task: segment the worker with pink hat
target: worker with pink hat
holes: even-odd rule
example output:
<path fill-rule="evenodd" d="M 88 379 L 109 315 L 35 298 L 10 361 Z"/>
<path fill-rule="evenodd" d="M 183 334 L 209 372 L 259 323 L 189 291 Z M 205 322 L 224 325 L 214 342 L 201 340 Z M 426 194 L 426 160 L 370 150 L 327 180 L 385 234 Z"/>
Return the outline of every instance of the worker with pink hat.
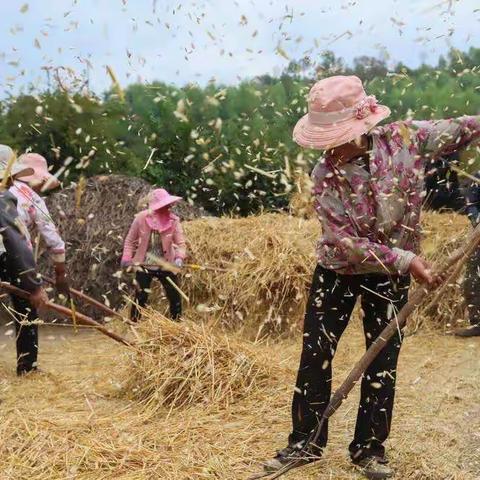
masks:
<path fill-rule="evenodd" d="M 362 317 L 366 346 L 370 346 L 407 301 L 411 275 L 420 283 L 435 286 L 441 279 L 433 275 L 427 262 L 419 256 L 420 232 L 419 219 L 424 196 L 424 173 L 426 164 L 441 155 L 452 153 L 480 136 L 480 116 L 471 116 L 435 121 L 402 121 L 378 126 L 390 113 L 389 108 L 380 104 L 375 97 L 366 93 L 360 79 L 354 76 L 334 76 L 317 81 L 308 94 L 308 113 L 297 122 L 292 137 L 300 146 L 322 151 L 323 155 L 312 173 L 315 206 L 322 228 L 322 235 L 317 248 L 318 263 L 314 273 L 304 321 L 303 345 L 292 405 L 292 427 L 287 446 L 264 465 L 267 471 L 276 471 L 293 462 L 297 466 L 320 459 L 327 442 L 328 422 L 324 423 L 320 432 L 314 432 L 330 399 L 332 380 L 332 362 L 339 341 L 349 321 L 358 298 L 361 297 Z M 394 474 L 385 456 L 384 444 L 390 432 L 394 402 L 397 365 L 402 339 L 400 330 L 371 363 L 363 377 L 355 431 L 349 450 L 352 462 L 368 479 L 390 478 Z M 315 436 L 314 446 L 310 440 Z"/>
<path fill-rule="evenodd" d="M 17 198 L 17 205 L 19 217 L 27 228 L 28 232 L 28 241 L 33 249 L 33 239 L 39 236 L 45 246 L 54 265 L 57 291 L 68 298 L 69 292 L 69 286 L 65 264 L 65 243 L 58 230 L 45 202 L 39 193 L 50 191 L 60 186 L 60 181 L 49 172 L 47 161 L 42 155 L 35 153 L 26 153 L 19 156 L 18 164 L 28 169 L 33 173 L 15 180 L 9 191 Z"/>
<path fill-rule="evenodd" d="M 173 319 L 178 319 L 181 314 L 181 296 L 177 287 L 178 279 L 175 271 L 183 266 L 183 262 L 186 256 L 186 242 L 179 218 L 171 212 L 170 207 L 181 200 L 181 197 L 171 195 L 164 189 L 155 189 L 148 196 L 148 209 L 137 214 L 130 228 L 125 240 L 121 264 L 123 268 L 136 267 L 136 295 L 131 311 L 131 319 L 137 321 L 140 315 L 139 307 L 144 307 L 148 300 L 148 294 L 152 280 L 156 278 L 162 283 L 170 305 L 170 314 Z"/>

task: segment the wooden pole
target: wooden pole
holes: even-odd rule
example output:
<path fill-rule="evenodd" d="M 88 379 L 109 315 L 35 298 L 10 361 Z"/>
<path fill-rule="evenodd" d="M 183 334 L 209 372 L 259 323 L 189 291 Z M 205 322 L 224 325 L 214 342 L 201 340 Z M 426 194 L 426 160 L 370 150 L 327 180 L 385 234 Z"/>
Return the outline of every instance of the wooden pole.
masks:
<path fill-rule="evenodd" d="M 127 323 L 130 323 L 130 321 L 122 316 L 122 315 L 99 301 L 89 296 L 82 292 L 72 288 L 70 288 L 70 293 L 74 296 L 92 305 L 101 310 L 109 316 L 115 316 L 121 319 Z M 54 285 L 56 281 L 42 274 L 42 278 L 49 284 Z"/>
<path fill-rule="evenodd" d="M 422 304 L 432 291 L 431 287 L 419 286 L 410 296 L 409 300 L 396 316 L 385 328 L 356 364 L 341 386 L 335 391 L 316 428 L 303 449 L 303 457 L 309 456 L 308 448 L 317 442 L 324 424 L 327 419 L 333 415 L 340 406 L 371 363 L 394 335 L 405 325 L 409 315 L 421 304 Z M 469 237 L 467 242 L 450 256 L 442 267 L 435 269 L 438 274 L 444 277 L 455 264 L 458 270 L 463 266 L 470 256 L 480 246 L 480 225 L 478 225 Z M 302 463 L 302 458 L 297 458 L 272 475 L 266 474 L 255 478 L 269 477 L 273 480 L 278 478 Z"/>
<path fill-rule="evenodd" d="M 45 308 L 52 310 L 68 318 L 74 319 L 79 324 L 89 326 L 94 328 L 103 334 L 124 345 L 132 347 L 135 345 L 121 336 L 109 330 L 102 325 L 91 318 L 79 312 L 74 312 L 70 309 L 52 302 L 45 303 Z M 29 299 L 31 295 L 27 292 L 6 282 L 0 282 L 0 287 L 12 294 L 16 295 L 22 298 Z"/>

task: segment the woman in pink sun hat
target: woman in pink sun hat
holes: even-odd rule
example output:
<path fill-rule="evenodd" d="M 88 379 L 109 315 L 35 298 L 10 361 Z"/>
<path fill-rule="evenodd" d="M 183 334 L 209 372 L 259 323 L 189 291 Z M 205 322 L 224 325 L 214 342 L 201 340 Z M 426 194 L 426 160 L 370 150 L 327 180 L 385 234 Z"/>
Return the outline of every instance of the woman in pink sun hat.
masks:
<path fill-rule="evenodd" d="M 14 181 L 9 191 L 17 198 L 18 215 L 27 228 L 29 233 L 28 241 L 33 247 L 31 239 L 39 235 L 49 254 L 54 266 L 57 291 L 68 298 L 69 292 L 69 286 L 65 264 L 65 243 L 60 234 L 44 200 L 39 194 L 55 189 L 60 185 L 60 181 L 49 172 L 47 161 L 42 155 L 35 153 L 26 153 L 19 156 L 18 161 L 19 165 L 32 170 L 32 174 L 21 178 Z"/>
<path fill-rule="evenodd" d="M 162 268 L 166 262 L 173 264 L 181 268 L 186 255 L 186 245 L 183 230 L 180 223 L 180 219 L 169 210 L 171 206 L 181 200 L 181 197 L 172 196 L 164 189 L 155 189 L 148 196 L 148 209 L 137 214 L 131 226 L 124 243 L 124 248 L 121 263 L 124 268 L 132 266 L 138 266 L 135 280 L 136 286 L 136 298 L 131 310 L 131 319 L 137 321 L 140 315 L 139 307 L 144 307 L 148 300 L 148 294 L 153 277 L 157 279 L 162 283 L 170 305 L 170 315 L 175 321 L 181 316 L 181 297 L 179 292 L 172 283 L 177 284 L 177 276 L 173 273 Z"/>
<path fill-rule="evenodd" d="M 324 154 L 313 171 L 315 206 L 322 228 L 322 236 L 317 246 L 318 263 L 314 273 L 304 321 L 303 346 L 292 404 L 292 427 L 287 446 L 264 465 L 267 471 L 277 471 L 290 461 L 299 460 L 297 465 L 313 462 L 320 457 L 327 443 L 328 425 L 324 425 L 316 445 L 309 444 L 309 439 L 330 399 L 332 380 L 332 362 L 339 341 L 349 321 L 357 299 L 361 297 L 365 341 L 368 348 L 406 302 L 411 275 L 419 282 L 434 285 L 440 280 L 432 275 L 428 265 L 419 255 L 420 226 L 419 221 L 424 195 L 424 174 L 426 163 L 441 155 L 452 153 L 480 136 L 480 116 L 470 116 L 438 121 L 400 121 L 381 126 L 376 125 L 389 116 L 390 110 L 365 93 L 361 80 L 354 76 L 334 76 L 318 81 L 308 95 L 308 113 L 297 122 L 292 136 L 301 147 L 322 150 Z M 352 461 L 367 478 L 384 479 L 394 475 L 386 460 L 384 443 L 390 432 L 394 402 L 397 362 L 403 337 L 399 332 L 380 353 L 368 368 L 362 380 L 360 401 L 354 435 L 349 450 Z"/>

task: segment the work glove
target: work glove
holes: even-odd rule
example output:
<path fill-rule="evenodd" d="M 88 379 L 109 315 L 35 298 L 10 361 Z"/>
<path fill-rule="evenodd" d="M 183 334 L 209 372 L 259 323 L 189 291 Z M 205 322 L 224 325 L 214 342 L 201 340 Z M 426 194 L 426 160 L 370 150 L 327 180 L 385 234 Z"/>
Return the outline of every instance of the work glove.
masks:
<path fill-rule="evenodd" d="M 182 268 L 184 264 L 183 260 L 180 258 L 176 258 L 174 262 L 177 267 Z"/>
<path fill-rule="evenodd" d="M 56 263 L 55 266 L 55 286 L 58 293 L 63 295 L 68 299 L 70 295 L 70 288 L 66 273 L 65 267 L 65 263 Z"/>
<path fill-rule="evenodd" d="M 43 288 L 39 287 L 39 288 L 30 294 L 30 296 L 29 300 L 32 307 L 38 310 L 42 309 L 45 305 L 45 304 L 49 302 L 49 299 L 47 294 Z"/>

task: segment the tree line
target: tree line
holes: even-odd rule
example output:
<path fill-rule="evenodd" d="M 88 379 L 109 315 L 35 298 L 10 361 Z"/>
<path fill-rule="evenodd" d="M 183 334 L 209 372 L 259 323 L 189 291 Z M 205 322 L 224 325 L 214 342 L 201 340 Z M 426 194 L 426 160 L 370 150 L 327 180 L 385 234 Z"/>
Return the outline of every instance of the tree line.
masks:
<path fill-rule="evenodd" d="M 204 87 L 192 84 L 180 87 L 160 82 L 129 85 L 123 93 L 114 88 L 100 96 L 88 91 L 72 92 L 60 84 L 55 90 L 23 93 L 0 102 L 0 141 L 20 151 L 30 149 L 47 157 L 66 183 L 83 175 L 118 173 L 142 177 L 156 185 L 165 187 L 216 214 L 229 213 L 244 215 L 263 209 L 285 209 L 301 172 L 309 171 L 318 157 L 318 152 L 302 150 L 291 141 L 292 129 L 299 117 L 306 112 L 306 95 L 314 80 L 333 74 L 356 74 L 366 83 L 366 90 L 392 109 L 391 121 L 411 117 L 419 119 L 439 118 L 480 113 L 480 48 L 471 48 L 467 53 L 453 49 L 434 66 L 425 64 L 413 70 L 401 64 L 390 70 L 383 59 L 359 56 L 350 66 L 331 52 L 325 52 L 314 67 L 308 58 L 291 62 L 278 78 L 266 75 L 232 86 L 209 84 Z M 464 166 L 469 171 L 478 167 L 473 153 L 465 153 Z"/>

